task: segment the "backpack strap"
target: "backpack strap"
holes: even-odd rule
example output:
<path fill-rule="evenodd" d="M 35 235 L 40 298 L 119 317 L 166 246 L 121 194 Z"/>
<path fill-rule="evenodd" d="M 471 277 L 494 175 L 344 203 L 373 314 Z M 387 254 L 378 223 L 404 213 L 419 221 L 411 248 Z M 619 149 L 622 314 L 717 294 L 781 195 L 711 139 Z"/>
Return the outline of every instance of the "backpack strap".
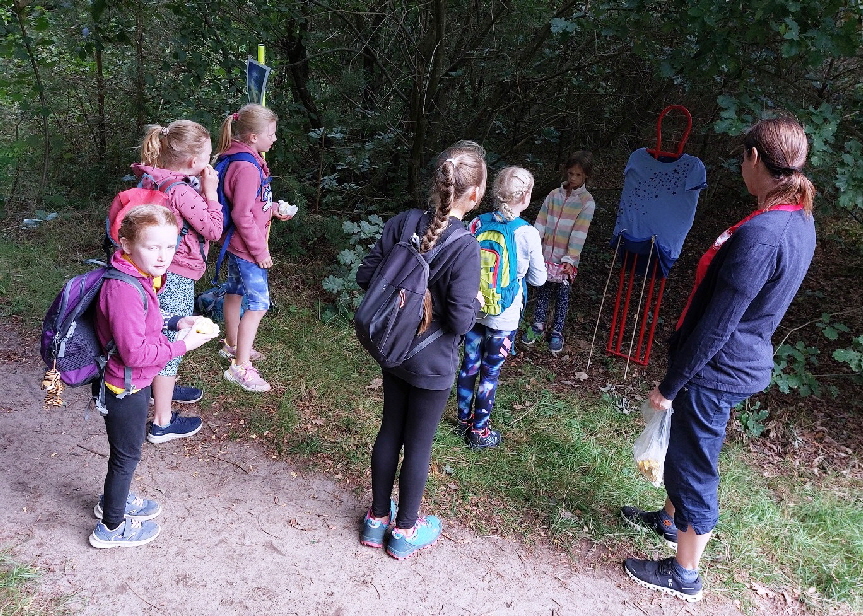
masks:
<path fill-rule="evenodd" d="M 162 184 L 153 182 L 157 189 L 167 195 L 168 195 L 171 190 L 177 186 L 183 184 L 191 186 L 189 183 L 183 180 L 176 180 L 163 188 Z M 183 218 L 182 226 L 178 236 L 177 247 L 179 248 L 182 238 L 186 236 L 190 230 L 194 230 L 190 226 L 187 220 Z M 201 257 L 204 264 L 206 265 L 206 257 L 204 249 L 204 245 L 205 241 L 202 235 L 196 232 Z"/>
<path fill-rule="evenodd" d="M 104 370 L 109 360 L 117 351 L 116 342 L 112 339 L 105 344 L 105 353 L 97 359 L 100 371 L 103 376 L 100 380 L 99 393 L 94 401 L 98 410 L 103 414 L 107 414 L 107 409 L 105 405 L 106 389 L 104 377 Z M 108 266 L 102 278 L 120 280 L 126 282 L 137 289 L 142 299 L 145 315 L 148 309 L 148 297 L 139 279 L 112 266 Z M 122 398 L 132 393 L 132 368 L 124 365 L 124 391 L 116 397 Z"/>
<path fill-rule="evenodd" d="M 445 248 L 464 236 L 470 234 L 462 225 L 458 225 L 450 233 L 444 241 L 436 245 L 427 253 L 423 255 L 430 264 Z M 413 357 L 443 335 L 443 328 L 439 327 L 438 329 L 428 336 L 420 343 L 411 349 L 404 359 L 406 361 Z"/>
<path fill-rule="evenodd" d="M 252 163 L 258 169 L 260 178 L 260 185 L 256 196 L 262 197 L 265 184 L 272 178 L 264 178 L 263 169 L 254 156 L 247 152 L 238 152 L 233 154 L 220 156 L 214 166 L 218 171 L 219 181 L 217 191 L 219 201 L 224 207 L 228 205 L 228 212 L 231 207 L 224 192 L 224 181 L 227 169 L 232 162 L 239 161 Z M 235 226 L 232 220 L 226 226 L 224 238 L 216 263 L 214 276 L 211 283 L 217 286 L 222 264 L 226 255 L 230 241 L 235 230 Z"/>

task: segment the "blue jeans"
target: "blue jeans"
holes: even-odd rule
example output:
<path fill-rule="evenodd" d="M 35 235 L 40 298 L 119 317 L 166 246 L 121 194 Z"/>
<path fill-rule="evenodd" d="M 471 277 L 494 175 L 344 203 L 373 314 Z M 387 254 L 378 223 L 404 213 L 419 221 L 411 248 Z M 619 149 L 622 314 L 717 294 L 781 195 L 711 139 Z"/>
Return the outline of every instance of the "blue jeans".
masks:
<path fill-rule="evenodd" d="M 256 264 L 236 256 L 228 252 L 228 275 L 226 283 L 226 294 L 245 296 L 249 310 L 258 311 L 267 311 L 270 306 L 270 299 L 268 283 L 268 270 L 260 267 Z"/>
<path fill-rule="evenodd" d="M 673 401 L 674 412 L 671 419 L 670 442 L 665 461 L 665 489 L 675 509 L 675 525 L 684 532 L 691 526 L 699 536 L 711 532 L 716 525 L 719 517 L 718 496 L 719 475 L 718 461 L 732 407 L 749 397 L 750 394 L 731 393 L 694 385 L 690 383 L 680 391 Z"/>
<path fill-rule="evenodd" d="M 486 428 L 494 403 L 501 368 L 509 353 L 515 332 L 492 329 L 477 323 L 465 336 L 463 363 L 457 377 L 458 417 L 460 421 L 472 421 L 473 429 L 479 431 Z M 474 394 L 478 375 L 479 383 Z"/>

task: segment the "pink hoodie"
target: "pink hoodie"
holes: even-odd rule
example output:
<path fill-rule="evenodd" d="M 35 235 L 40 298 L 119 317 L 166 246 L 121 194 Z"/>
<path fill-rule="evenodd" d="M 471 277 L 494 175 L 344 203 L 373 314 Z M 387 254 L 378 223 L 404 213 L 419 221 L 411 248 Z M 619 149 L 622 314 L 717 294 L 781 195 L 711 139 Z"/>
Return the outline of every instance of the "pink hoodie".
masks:
<path fill-rule="evenodd" d="M 222 207 L 218 201 L 209 201 L 187 183 L 177 185 L 168 192 L 168 205 L 178 217 L 178 229 L 182 229 L 183 219 L 188 223 L 189 231 L 181 240 L 170 267 L 169 271 L 193 280 L 198 280 L 203 276 L 207 263 L 202 259 L 200 242 L 204 240 L 204 256 L 209 250 L 209 241 L 219 241 L 223 230 Z M 146 173 L 164 188 L 177 181 L 188 182 L 188 177 L 177 172 L 136 163 L 131 166 L 134 174 L 139 178 Z M 145 181 L 145 188 L 152 188 Z"/>
<path fill-rule="evenodd" d="M 163 322 L 157 297 L 153 287 L 153 278 L 144 275 L 130 262 L 122 256 L 122 251 L 117 250 L 110 261 L 112 266 L 139 279 L 148 298 L 146 315 L 139 290 L 127 282 L 113 279 L 105 280 L 101 289 L 95 315 L 96 334 L 103 346 L 113 339 L 117 346 L 117 352 L 110 357 L 105 370 L 105 382 L 120 388 L 124 388 L 124 370 L 126 366 L 132 368 L 132 383 L 134 388 L 139 389 L 150 385 L 153 379 L 172 358 L 182 355 L 186 352 L 185 341 L 170 342 L 162 332 Z"/>
<path fill-rule="evenodd" d="M 235 161 L 230 164 L 226 172 L 223 186 L 225 195 L 232 205 L 231 216 L 235 229 L 228 247 L 229 252 L 250 262 L 257 263 L 270 257 L 268 245 L 268 234 L 272 216 L 271 200 L 261 200 L 261 175 L 258 170 L 251 162 Z M 259 161 L 265 179 L 269 177 L 269 171 L 266 163 L 255 149 L 244 143 L 234 140 L 229 148 L 221 154 L 227 155 L 243 152 L 250 153 Z M 269 195 L 269 190 L 265 190 L 265 197 Z"/>

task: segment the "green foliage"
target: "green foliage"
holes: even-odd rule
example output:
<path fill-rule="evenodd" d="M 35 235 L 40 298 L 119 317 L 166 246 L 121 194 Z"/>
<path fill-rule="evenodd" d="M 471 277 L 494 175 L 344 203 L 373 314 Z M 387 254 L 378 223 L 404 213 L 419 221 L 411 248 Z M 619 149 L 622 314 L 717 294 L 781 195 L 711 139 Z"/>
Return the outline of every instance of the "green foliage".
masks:
<path fill-rule="evenodd" d="M 836 349 L 832 355 L 835 360 L 848 365 L 856 374 L 859 377 L 863 376 L 863 335 L 853 338 L 851 347 Z"/>
<path fill-rule="evenodd" d="M 736 408 L 742 409 L 739 412 L 738 417 L 744 432 L 748 438 L 759 438 L 766 428 L 763 422 L 767 419 L 769 412 L 767 408 L 762 408 L 760 402 L 751 403 L 748 399 Z"/>
<path fill-rule="evenodd" d="M 343 225 L 343 232 L 349 235 L 348 242 L 349 246 L 337 254 L 337 262 L 333 269 L 334 273 L 327 276 L 323 281 L 323 289 L 335 297 L 335 304 L 324 313 L 324 317 L 329 319 L 338 315 L 345 316 L 352 315 L 362 299 L 363 292 L 356 282 L 356 274 L 362 260 L 381 235 L 385 221 L 379 216 L 373 215 L 357 223 L 345 221 Z"/>
<path fill-rule="evenodd" d="M 782 344 L 776 349 L 774 357 L 774 367 L 772 375 L 771 384 L 776 385 L 782 393 L 788 393 L 794 389 L 802 398 L 813 394 L 817 396 L 821 396 L 821 384 L 809 369 L 809 365 L 818 365 L 817 357 L 820 352 L 818 348 L 806 345 L 803 341 L 799 341 L 794 344 Z"/>

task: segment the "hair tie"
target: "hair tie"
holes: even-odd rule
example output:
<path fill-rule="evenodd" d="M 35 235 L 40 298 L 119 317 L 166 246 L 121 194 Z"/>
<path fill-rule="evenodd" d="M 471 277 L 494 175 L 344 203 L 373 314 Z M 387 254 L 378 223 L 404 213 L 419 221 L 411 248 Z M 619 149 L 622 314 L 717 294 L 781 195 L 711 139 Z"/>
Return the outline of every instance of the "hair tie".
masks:
<path fill-rule="evenodd" d="M 448 158 L 443 162 L 449 162 L 453 164 L 454 167 L 457 163 L 456 159 L 452 158 Z"/>
<path fill-rule="evenodd" d="M 161 135 L 167 137 L 169 133 L 169 131 L 168 127 L 162 127 L 160 131 Z"/>
<path fill-rule="evenodd" d="M 237 121 L 239 117 L 239 114 L 235 112 L 236 113 L 231 114 L 232 119 L 233 121 Z"/>

